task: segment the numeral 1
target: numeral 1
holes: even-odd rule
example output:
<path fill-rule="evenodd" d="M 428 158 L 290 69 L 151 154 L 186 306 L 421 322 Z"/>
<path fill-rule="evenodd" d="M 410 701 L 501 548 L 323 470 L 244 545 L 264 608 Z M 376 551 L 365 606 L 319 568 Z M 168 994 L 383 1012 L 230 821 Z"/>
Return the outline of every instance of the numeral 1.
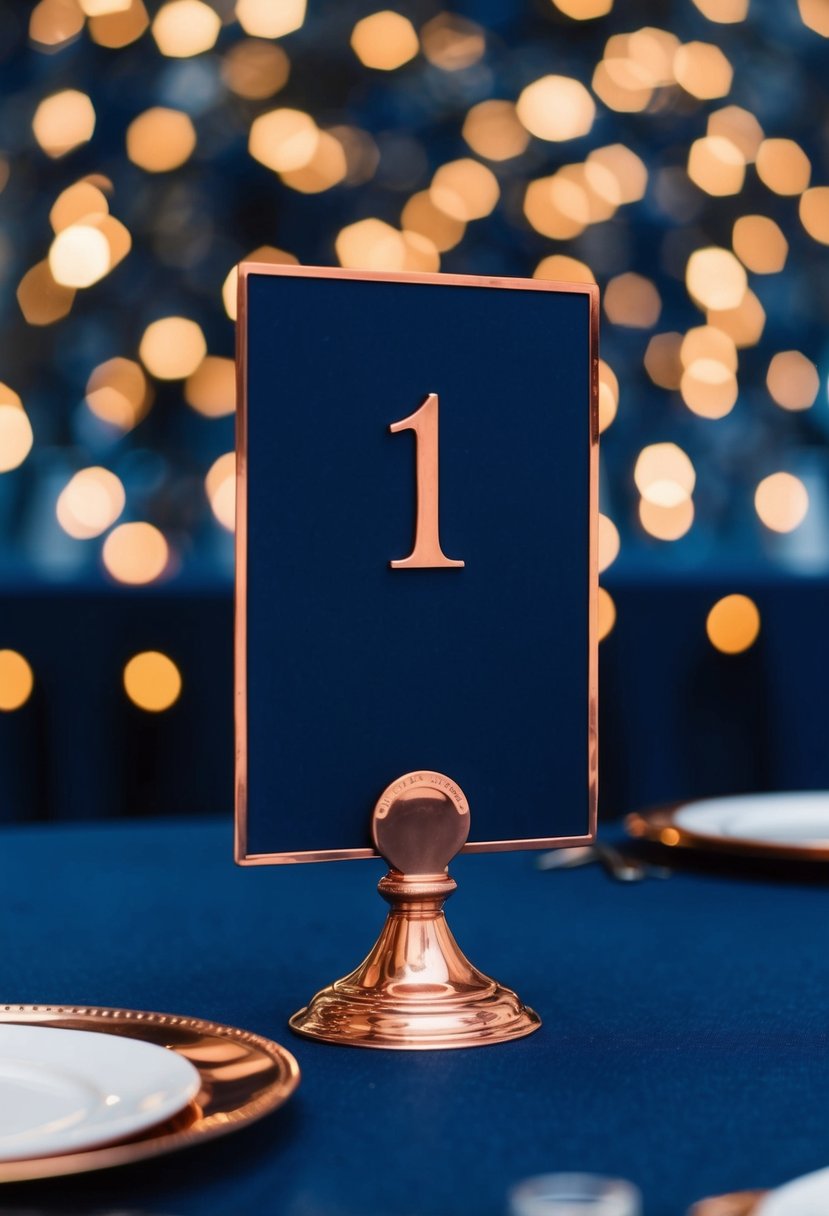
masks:
<path fill-rule="evenodd" d="M 390 425 L 390 432 L 395 433 L 409 429 L 415 432 L 416 458 L 416 518 L 413 551 L 405 558 L 390 561 L 392 569 L 448 567 L 462 568 L 465 561 L 448 558 L 442 550 L 439 532 L 439 401 L 437 393 L 429 393 L 419 409 L 406 418 Z"/>

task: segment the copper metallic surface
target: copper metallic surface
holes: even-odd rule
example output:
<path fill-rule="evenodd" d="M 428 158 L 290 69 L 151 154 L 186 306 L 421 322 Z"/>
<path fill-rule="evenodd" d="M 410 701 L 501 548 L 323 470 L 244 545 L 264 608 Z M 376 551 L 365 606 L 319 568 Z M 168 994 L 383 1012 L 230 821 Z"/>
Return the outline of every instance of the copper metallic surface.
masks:
<path fill-rule="evenodd" d="M 655 842 L 671 847 L 678 847 L 767 860 L 818 862 L 829 862 L 829 847 L 818 845 L 777 844 L 765 841 L 705 835 L 680 826 L 676 821 L 676 813 L 687 804 L 683 803 L 648 811 L 631 813 L 624 820 L 625 829 L 630 836 Z"/>
<path fill-rule="evenodd" d="M 406 558 L 393 560 L 389 563 L 392 569 L 464 567 L 464 561 L 448 558 L 442 550 L 439 529 L 439 399 L 437 393 L 429 393 L 420 407 L 405 419 L 390 425 L 390 433 L 396 433 L 410 429 L 415 432 L 416 454 L 416 517 L 413 550 Z"/>
<path fill-rule="evenodd" d="M 703 1200 L 693 1206 L 687 1216 L 750 1216 L 758 1210 L 761 1201 L 768 1192 L 762 1191 L 753 1191 L 727 1194 Z"/>
<path fill-rule="evenodd" d="M 371 858 L 378 855 L 374 849 L 361 847 L 265 853 L 248 852 L 247 807 L 247 484 L 248 469 L 247 368 L 247 278 L 254 274 L 387 282 L 566 293 L 588 296 L 590 311 L 589 363 L 590 367 L 589 490 L 589 620 L 587 665 L 588 697 L 588 761 L 586 777 L 588 794 L 588 832 L 583 835 L 467 842 L 461 850 L 467 853 L 550 848 L 591 843 L 595 837 L 598 793 L 598 637 L 597 620 L 598 574 L 599 312 L 599 292 L 596 283 L 566 283 L 549 280 L 406 272 L 365 271 L 337 268 L 241 262 L 238 273 L 238 320 L 236 333 L 237 395 L 236 428 L 237 469 L 235 550 L 236 558 L 235 602 L 234 699 L 236 753 L 235 778 L 235 861 L 241 865 L 261 865 Z"/>
<path fill-rule="evenodd" d="M 93 1150 L 0 1163 L 0 1182 L 8 1183 L 88 1172 L 137 1162 L 196 1145 L 237 1130 L 277 1109 L 289 1098 L 299 1083 L 300 1073 L 294 1057 L 280 1045 L 255 1034 L 196 1018 L 131 1010 L 91 1007 L 0 1005 L 0 1024 L 45 1025 L 126 1036 L 169 1048 L 190 1061 L 200 1073 L 202 1085 L 195 1099 L 181 1113 L 136 1137 Z"/>
<path fill-rule="evenodd" d="M 469 833 L 469 807 L 459 786 L 441 773 L 421 771 L 404 775 L 386 789 L 378 801 L 372 819 L 372 835 L 378 851 L 391 865 L 378 888 L 391 907 L 382 933 L 367 959 L 355 971 L 325 988 L 289 1020 L 291 1028 L 304 1036 L 337 1044 L 375 1048 L 416 1050 L 462 1048 L 502 1042 L 528 1035 L 540 1026 L 540 1018 L 511 991 L 478 971 L 461 952 L 445 920 L 443 904 L 457 887 L 445 868 L 462 847 Z"/>

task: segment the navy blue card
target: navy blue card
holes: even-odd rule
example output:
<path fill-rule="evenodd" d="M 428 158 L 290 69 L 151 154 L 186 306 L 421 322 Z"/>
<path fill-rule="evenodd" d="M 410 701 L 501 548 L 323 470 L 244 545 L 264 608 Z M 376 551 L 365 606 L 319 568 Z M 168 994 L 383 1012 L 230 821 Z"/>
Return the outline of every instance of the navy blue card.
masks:
<path fill-rule="evenodd" d="M 595 688 L 596 374 L 596 289 L 590 286 L 446 276 L 387 275 L 250 264 L 240 272 L 237 578 L 237 857 L 249 861 L 309 860 L 371 853 L 370 816 L 379 793 L 398 776 L 420 769 L 443 772 L 459 784 L 469 802 L 472 824 L 467 850 L 520 847 L 589 837 L 594 827 L 596 787 Z M 437 539 L 443 557 L 462 565 L 393 566 L 419 548 Z"/>

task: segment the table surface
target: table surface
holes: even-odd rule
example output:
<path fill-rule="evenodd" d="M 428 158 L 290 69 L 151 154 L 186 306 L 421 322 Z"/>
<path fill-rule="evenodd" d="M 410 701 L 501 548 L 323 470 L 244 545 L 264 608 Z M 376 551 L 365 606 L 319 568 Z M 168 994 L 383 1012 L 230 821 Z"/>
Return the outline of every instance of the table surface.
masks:
<path fill-rule="evenodd" d="M 375 891 L 381 862 L 238 869 L 231 862 L 231 824 L 207 820 L 5 829 L 0 837 L 3 908 L 0 951 L 3 1002 L 124 1006 L 202 1016 L 275 1037 L 294 1051 L 304 1075 L 299 1091 L 285 1108 L 235 1137 L 135 1167 L 53 1182 L 0 1188 L 0 1210 L 70 1214 L 121 1210 L 169 1216 L 467 1216 L 503 1216 L 510 1184 L 539 1172 L 584 1170 L 628 1177 L 644 1191 L 646 1216 L 680 1216 L 694 1200 L 712 1192 L 769 1187 L 829 1163 L 827 1012 L 829 1005 L 828 886 L 813 875 L 810 882 L 697 870 L 637 885 L 612 883 L 597 867 L 541 874 L 527 852 L 460 858 L 452 868 L 460 889 L 449 905 L 449 923 L 473 963 L 516 988 L 545 1020 L 539 1033 L 509 1045 L 441 1053 L 379 1052 L 319 1045 L 292 1036 L 285 1021 L 316 989 L 359 963 L 379 931 L 385 908 Z"/>

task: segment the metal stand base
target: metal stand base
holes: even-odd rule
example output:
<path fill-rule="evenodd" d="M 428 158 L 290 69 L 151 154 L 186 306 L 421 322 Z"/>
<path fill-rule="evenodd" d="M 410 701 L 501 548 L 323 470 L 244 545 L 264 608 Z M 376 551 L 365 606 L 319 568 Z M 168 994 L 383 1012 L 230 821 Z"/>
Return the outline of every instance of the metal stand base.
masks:
<path fill-rule="evenodd" d="M 291 1029 L 304 1036 L 338 1044 L 378 1048 L 415 1050 L 460 1048 L 503 1042 L 529 1034 L 541 1026 L 540 1018 L 513 993 L 475 969 L 460 950 L 446 922 L 442 907 L 457 885 L 444 868 L 469 836 L 469 811 L 463 794 L 452 781 L 438 773 L 413 773 L 399 779 L 384 793 L 375 809 L 372 826 L 376 846 L 392 867 L 377 887 L 391 908 L 381 935 L 365 962 L 355 971 L 322 990 L 290 1020 Z"/>

